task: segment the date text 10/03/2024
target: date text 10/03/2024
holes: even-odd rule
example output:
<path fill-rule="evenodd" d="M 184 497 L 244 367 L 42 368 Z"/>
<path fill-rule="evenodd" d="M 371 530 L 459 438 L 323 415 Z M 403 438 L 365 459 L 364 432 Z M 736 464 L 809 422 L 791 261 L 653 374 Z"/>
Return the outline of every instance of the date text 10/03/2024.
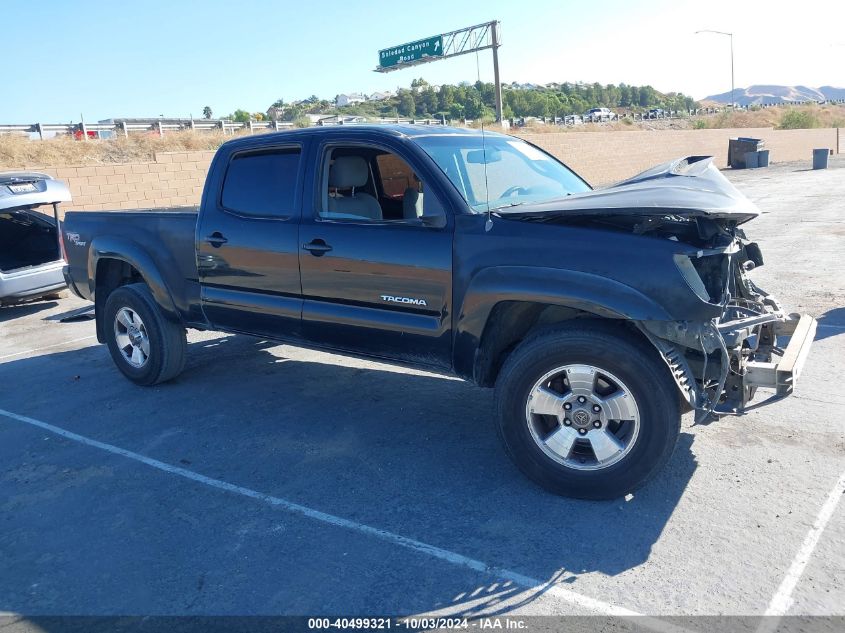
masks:
<path fill-rule="evenodd" d="M 517 618 L 501 617 L 480 618 L 472 621 L 465 618 L 443 618 L 407 617 L 401 618 L 379 617 L 360 617 L 356 618 L 308 618 L 308 626 L 309 630 L 381 630 L 396 629 L 412 631 L 440 630 L 444 629 L 511 630 L 524 630 L 527 626 L 523 620 Z"/>

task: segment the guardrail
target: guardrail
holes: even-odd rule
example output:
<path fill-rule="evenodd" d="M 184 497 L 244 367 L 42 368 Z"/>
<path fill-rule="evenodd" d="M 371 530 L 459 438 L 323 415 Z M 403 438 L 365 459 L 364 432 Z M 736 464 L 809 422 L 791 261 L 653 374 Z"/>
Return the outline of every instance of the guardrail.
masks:
<path fill-rule="evenodd" d="M 100 138 L 105 132 L 109 135 L 121 134 L 127 136 L 132 132 L 153 132 L 162 136 L 169 131 L 197 130 L 201 131 L 220 130 L 228 134 L 247 129 L 251 133 L 263 130 L 281 130 L 293 128 L 294 124 L 290 122 L 274 121 L 260 121 L 238 122 L 223 120 L 197 120 L 193 119 L 177 120 L 170 119 L 140 123 L 126 121 L 117 121 L 113 123 L 89 123 L 47 124 L 41 123 L 0 125 L 0 133 L 24 133 L 37 134 L 42 141 L 49 134 L 59 134 L 76 135 L 83 139 Z"/>
<path fill-rule="evenodd" d="M 137 132 L 156 133 L 163 136 L 168 132 L 188 130 L 203 131 L 220 130 L 227 134 L 248 130 L 251 133 L 266 130 L 276 131 L 294 128 L 293 122 L 275 121 L 259 121 L 237 122 L 225 120 L 189 119 L 180 120 L 167 119 L 140 123 L 135 123 L 128 121 L 117 121 L 113 123 L 89 123 L 47 124 L 40 123 L 0 125 L 0 133 L 22 133 L 37 134 L 42 141 L 51 134 L 61 134 L 74 135 L 82 139 L 91 139 L 120 134 L 124 136 Z M 446 121 L 442 119 L 383 118 L 365 122 L 359 117 L 325 115 L 326 117 L 315 122 L 318 126 L 339 125 L 346 125 L 358 123 L 406 123 L 424 125 L 446 125 Z"/>

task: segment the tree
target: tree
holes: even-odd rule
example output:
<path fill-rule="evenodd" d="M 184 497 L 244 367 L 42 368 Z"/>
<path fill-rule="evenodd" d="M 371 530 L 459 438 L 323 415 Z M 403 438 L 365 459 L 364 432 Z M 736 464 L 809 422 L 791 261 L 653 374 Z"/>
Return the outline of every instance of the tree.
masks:
<path fill-rule="evenodd" d="M 467 118 L 472 119 L 478 119 L 483 117 L 487 112 L 487 111 L 480 97 L 475 93 L 471 93 L 468 97 L 465 103 L 464 113 Z"/>
<path fill-rule="evenodd" d="M 368 117 L 420 117 L 448 115 L 453 120 L 464 118 L 483 119 L 491 116 L 495 101 L 494 84 L 481 81 L 472 83 L 465 81 L 457 85 L 443 84 L 437 92 L 422 77 L 411 80 L 412 89 L 399 87 L 395 96 L 340 108 L 333 103 L 314 96 L 287 104 L 281 98 L 275 102 L 265 118 L 281 118 L 287 121 L 301 120 L 307 114 L 358 114 Z M 505 86 L 503 93 L 503 108 L 505 117 L 550 116 L 560 117 L 572 114 L 580 114 L 593 107 L 626 108 L 638 109 L 657 106 L 673 110 L 683 110 L 695 107 L 694 100 L 678 92 L 660 93 L 650 86 L 634 86 L 622 83 L 617 85 L 579 82 L 562 82 L 543 87 L 524 88 Z M 230 116 L 248 121 L 247 117 L 236 113 Z"/>
<path fill-rule="evenodd" d="M 647 107 L 654 104 L 656 101 L 656 97 L 655 90 L 650 86 L 644 86 L 640 88 L 639 99 L 639 105 L 642 107 Z"/>
<path fill-rule="evenodd" d="M 294 104 L 289 104 L 285 106 L 283 112 L 282 116 L 283 120 L 288 121 L 295 121 L 302 117 L 305 111 L 305 106 L 301 103 Z"/>
<path fill-rule="evenodd" d="M 399 91 L 397 109 L 402 116 L 413 117 L 416 112 L 416 106 L 413 93 L 407 90 L 403 89 Z"/>
<path fill-rule="evenodd" d="M 620 84 L 619 91 L 620 89 L 620 98 L 619 105 L 622 107 L 629 107 L 631 104 L 631 92 L 629 86 L 623 83 L 624 84 Z"/>
<path fill-rule="evenodd" d="M 438 109 L 442 111 L 448 112 L 455 100 L 455 88 L 452 86 L 447 84 L 442 86 L 438 94 Z"/>
<path fill-rule="evenodd" d="M 205 106 L 202 111 L 204 119 L 211 119 L 213 115 L 213 112 L 210 106 Z"/>
<path fill-rule="evenodd" d="M 449 118 L 453 120 L 458 120 L 464 118 L 464 108 L 463 104 L 458 102 L 454 102 L 451 106 L 449 110 Z"/>
<path fill-rule="evenodd" d="M 422 110 L 425 115 L 428 116 L 437 111 L 438 107 L 438 96 L 430 86 L 425 86 L 420 92 Z"/>
<path fill-rule="evenodd" d="M 236 122 L 240 122 L 245 123 L 250 121 L 250 113 L 242 109 L 237 109 L 234 113 L 230 115 L 230 119 Z"/>

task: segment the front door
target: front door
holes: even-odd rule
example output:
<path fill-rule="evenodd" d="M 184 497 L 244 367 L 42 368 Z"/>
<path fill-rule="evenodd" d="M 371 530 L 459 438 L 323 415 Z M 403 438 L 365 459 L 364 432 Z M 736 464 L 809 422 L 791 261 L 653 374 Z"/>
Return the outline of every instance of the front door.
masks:
<path fill-rule="evenodd" d="M 419 173 L 404 155 L 383 146 L 333 142 L 323 146 L 318 154 L 317 193 L 312 205 L 305 203 L 300 234 L 300 266 L 303 295 L 303 334 L 310 341 L 333 348 L 440 367 L 451 366 L 451 293 L 453 224 L 439 201 L 444 198 L 418 178 Z"/>

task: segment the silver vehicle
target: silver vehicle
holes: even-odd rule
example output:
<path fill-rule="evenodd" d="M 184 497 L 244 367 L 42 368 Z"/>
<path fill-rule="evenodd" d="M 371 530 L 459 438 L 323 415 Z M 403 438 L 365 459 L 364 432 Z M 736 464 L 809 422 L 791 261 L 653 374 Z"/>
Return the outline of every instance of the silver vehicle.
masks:
<path fill-rule="evenodd" d="M 61 268 L 64 264 L 58 234 L 58 204 L 72 200 L 70 193 L 65 184 L 45 174 L 30 172 L 0 172 L 0 305 L 56 294 L 66 287 Z"/>
<path fill-rule="evenodd" d="M 617 115 L 608 108 L 593 108 L 586 112 L 583 116 L 584 121 L 595 122 L 609 121 L 617 118 Z"/>

